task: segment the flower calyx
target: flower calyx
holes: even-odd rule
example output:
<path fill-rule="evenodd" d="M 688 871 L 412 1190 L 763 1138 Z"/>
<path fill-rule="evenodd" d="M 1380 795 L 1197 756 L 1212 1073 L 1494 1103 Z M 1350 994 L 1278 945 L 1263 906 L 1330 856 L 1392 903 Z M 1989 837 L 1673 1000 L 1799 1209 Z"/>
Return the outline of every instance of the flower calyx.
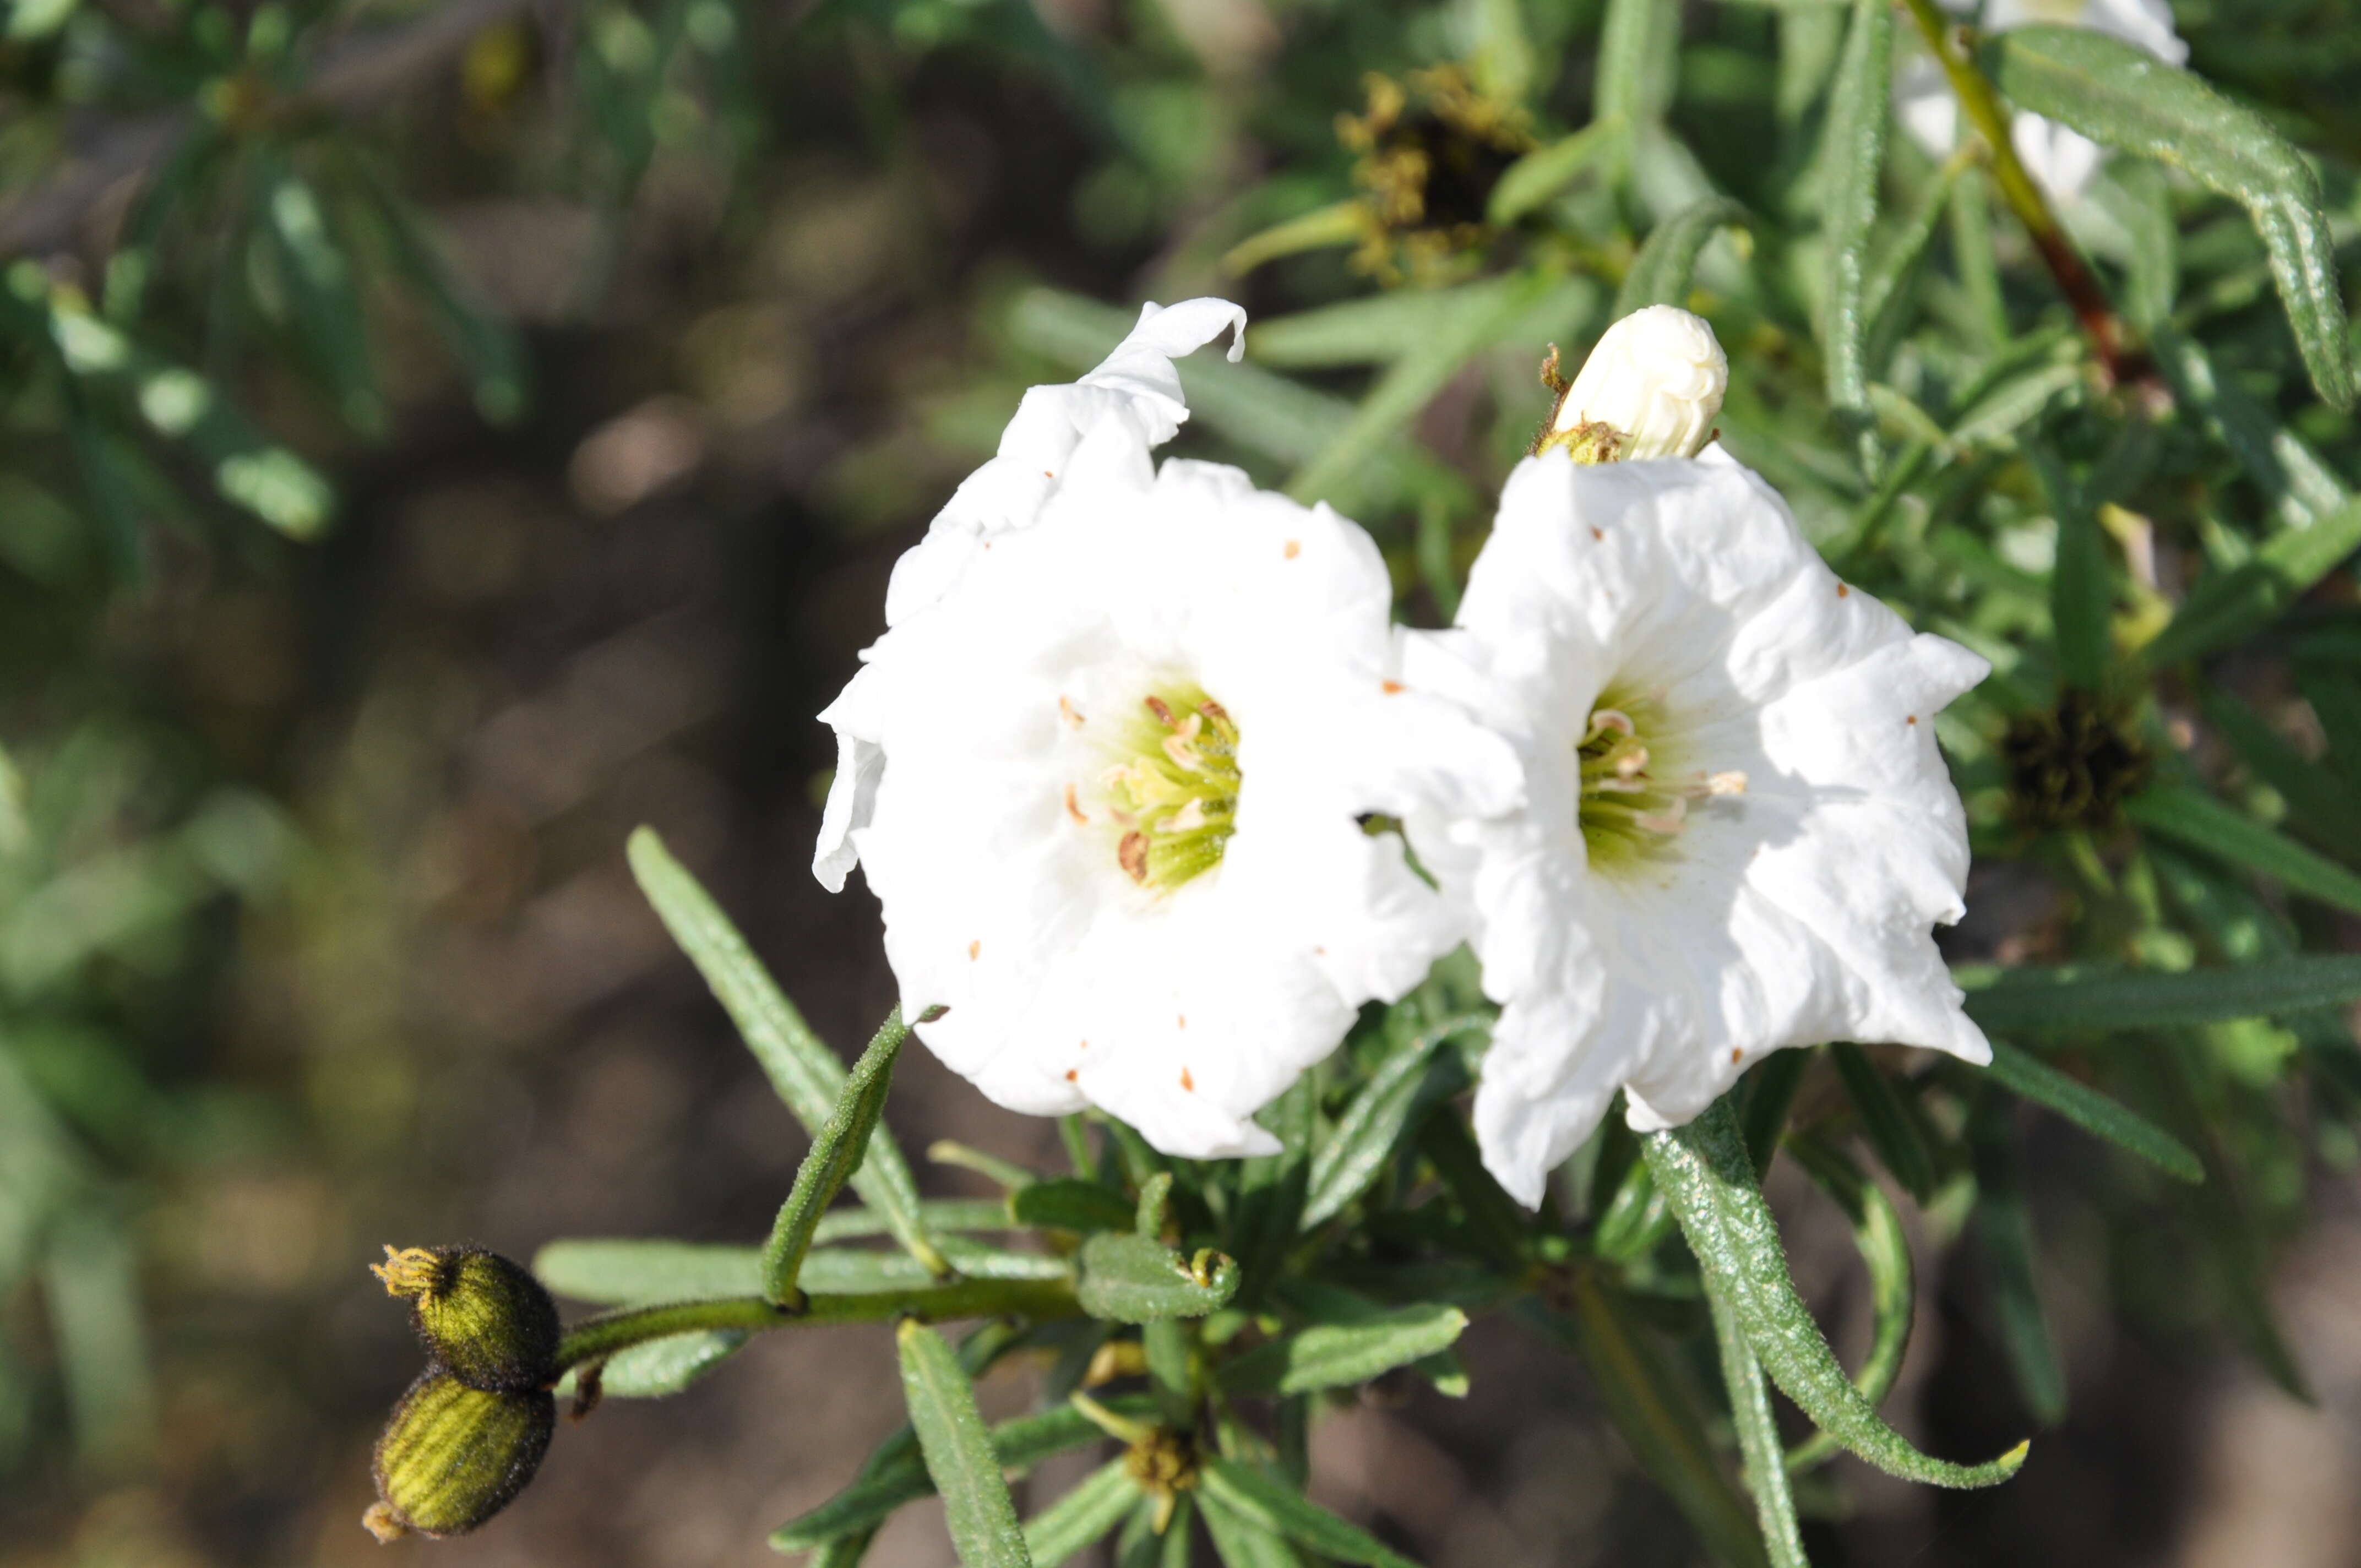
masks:
<path fill-rule="evenodd" d="M 467 1387 L 494 1392 L 546 1388 L 555 1383 L 560 1327 L 556 1307 L 545 1289 L 521 1266 L 480 1247 L 398 1248 L 388 1245 L 386 1262 L 370 1266 L 391 1296 L 410 1300 L 414 1327 L 433 1360 Z"/>
<path fill-rule="evenodd" d="M 522 1491 L 537 1470 L 555 1431 L 555 1401 L 546 1390 L 487 1390 L 468 1387 L 445 1367 L 433 1365 L 412 1384 L 397 1407 L 373 1453 L 373 1474 L 379 1500 L 363 1514 L 363 1526 L 383 1544 L 411 1534 L 439 1538 L 467 1533 L 490 1519 Z"/>

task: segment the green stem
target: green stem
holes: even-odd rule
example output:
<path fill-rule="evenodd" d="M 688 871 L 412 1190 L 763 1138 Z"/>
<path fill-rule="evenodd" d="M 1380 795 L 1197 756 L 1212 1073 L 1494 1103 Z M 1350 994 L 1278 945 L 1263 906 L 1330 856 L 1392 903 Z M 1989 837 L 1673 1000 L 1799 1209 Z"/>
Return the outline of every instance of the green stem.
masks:
<path fill-rule="evenodd" d="M 966 1279 L 945 1285 L 887 1290 L 809 1295 L 799 1310 L 782 1307 L 757 1296 L 696 1300 L 623 1310 L 588 1319 L 565 1332 L 556 1355 L 560 1369 L 605 1358 L 642 1343 L 685 1333 L 716 1330 L 760 1332 L 779 1328 L 913 1318 L 928 1322 L 986 1317 L 1063 1318 L 1081 1312 L 1071 1284 L 1060 1279 Z"/>
<path fill-rule="evenodd" d="M 2007 111 L 1996 90 L 1963 46 L 1964 30 L 1932 0 L 1903 0 L 1924 39 L 1940 63 L 1965 115 L 1989 148 L 1993 173 L 2003 199 L 2020 220 L 2090 338 L 2110 382 L 2153 377 L 2152 368 L 2125 360 L 2120 325 L 2103 290 L 2076 250 L 2014 148 Z"/>
<path fill-rule="evenodd" d="M 1811 1568 L 1801 1539 L 1782 1444 L 1770 1402 L 1764 1375 L 1730 1306 L 1718 1294 L 1708 1292 L 1727 1388 L 1744 1461 L 1744 1479 L 1755 1500 L 1760 1526 L 1774 1568 Z"/>

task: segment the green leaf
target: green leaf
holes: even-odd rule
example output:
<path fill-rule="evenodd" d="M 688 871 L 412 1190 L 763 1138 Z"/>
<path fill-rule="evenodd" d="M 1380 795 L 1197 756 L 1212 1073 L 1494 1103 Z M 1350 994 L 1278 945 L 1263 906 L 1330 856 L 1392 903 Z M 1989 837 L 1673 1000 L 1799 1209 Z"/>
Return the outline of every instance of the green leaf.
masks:
<path fill-rule="evenodd" d="M 946 1522 L 962 1568 L 1030 1568 L 1031 1562 L 993 1441 L 977 1412 L 972 1383 L 949 1345 L 933 1328 L 907 1319 L 896 1330 L 906 1398 L 928 1471 L 944 1499 Z"/>
<path fill-rule="evenodd" d="M 2011 1477 L 2025 1461 L 2025 1443 L 1986 1464 L 1968 1466 L 1933 1459 L 1920 1453 L 1883 1420 L 1846 1376 L 1794 1287 L 1773 1220 L 1756 1180 L 1737 1119 L 1725 1100 L 1686 1126 L 1649 1135 L 1642 1141 L 1651 1166 L 1676 1212 L 1711 1292 L 1727 1300 L 1765 1370 L 1806 1415 L 1856 1455 L 1899 1477 L 1949 1487 L 1988 1486 Z"/>
<path fill-rule="evenodd" d="M 2334 670 L 2310 663 L 2300 663 L 2296 672 L 2297 686 L 2312 711 L 2325 737 L 2328 764 L 2346 784 L 2361 789 L 2361 685 L 2349 672 Z"/>
<path fill-rule="evenodd" d="M 1909 1342 L 1915 1310 L 1915 1269 L 1900 1214 L 1881 1186 L 1871 1180 L 1842 1152 L 1815 1137 L 1799 1135 L 1787 1145 L 1801 1167 L 1845 1213 L 1870 1278 L 1873 1329 L 1872 1346 L 1853 1378 L 1853 1387 L 1869 1405 L 1880 1405 L 1897 1380 Z M 1817 1431 L 1789 1452 L 1785 1462 L 1791 1472 L 1802 1472 L 1833 1456 L 1842 1446 L 1830 1435 Z"/>
<path fill-rule="evenodd" d="M 761 1284 L 761 1256 L 753 1248 L 662 1241 L 614 1240 L 564 1240 L 545 1244 L 534 1256 L 532 1271 L 556 1295 L 599 1304 L 642 1304 L 682 1299 L 701 1299 L 757 1294 Z"/>
<path fill-rule="evenodd" d="M 1287 482 L 1286 492 L 1305 503 L 1363 494 L 1358 477 L 1382 452 L 1396 445 L 1401 429 L 1480 351 L 1536 310 L 1547 295 L 1559 288 L 1576 288 L 1587 296 L 1587 285 L 1570 285 L 1548 271 L 1534 270 L 1517 276 L 1487 310 L 1451 320 L 1399 358 L 1378 378 L 1344 428 Z"/>
<path fill-rule="evenodd" d="M 1893 6 L 1884 0 L 1857 0 L 1831 95 L 1825 134 L 1824 237 L 1827 257 L 1821 329 L 1826 358 L 1826 385 L 1830 406 L 1861 430 L 1863 455 L 1874 459 L 1873 437 L 1868 433 L 1866 281 L 1892 93 Z"/>
<path fill-rule="evenodd" d="M 892 1453 L 883 1447 L 856 1481 L 818 1508 L 774 1530 L 769 1540 L 774 1550 L 783 1552 L 807 1552 L 843 1536 L 874 1528 L 900 1508 L 936 1490 L 914 1441 Z M 1061 1406 L 997 1424 L 990 1432 L 994 1455 L 1000 1469 L 1022 1475 L 1047 1458 L 1096 1442 L 1105 1435 L 1102 1429 L 1071 1406 Z M 1105 1400 L 1107 1407 L 1130 1417 L 1153 1417 L 1155 1408 L 1146 1399 L 1134 1398 Z"/>
<path fill-rule="evenodd" d="M 1239 277 L 1273 259 L 1311 250 L 1358 243 L 1370 230 L 1371 219 L 1366 204 L 1357 199 L 1329 204 L 1269 226 L 1240 241 L 1222 257 L 1221 270 L 1231 277 Z"/>
<path fill-rule="evenodd" d="M 1470 1014 L 1451 1019 L 1405 1038 L 1378 1064 L 1337 1121 L 1332 1134 L 1315 1155 L 1311 1169 L 1309 1195 L 1301 1223 L 1306 1231 L 1325 1223 L 1361 1195 L 1391 1160 L 1416 1111 L 1439 1100 L 1445 1091 L 1429 1068 L 1439 1047 L 1455 1036 L 1488 1032 L 1489 1019 Z"/>
<path fill-rule="evenodd" d="M 1628 1265 L 1649 1254 L 1668 1234 L 1675 1223 L 1668 1205 L 1643 1159 L 1633 1159 L 1593 1231 L 1593 1250 L 1599 1257 L 1612 1264 Z"/>
<path fill-rule="evenodd" d="M 2361 547 L 2361 500 L 2351 500 L 2317 518 L 2307 527 L 2283 529 L 2260 546 L 2249 561 L 2230 570 L 2213 572 L 2202 580 L 2163 630 L 2142 650 L 2141 658 L 2151 670 L 2208 654 L 2265 625 Z"/>
<path fill-rule="evenodd" d="M 2034 1268 L 2034 1239 L 2020 1174 L 2014 1132 L 1995 1096 L 1983 1096 L 1969 1119 L 1969 1139 L 1977 1181 L 1974 1220 L 2004 1350 L 2028 1410 L 2042 1426 L 2056 1426 L 2064 1417 L 2067 1400 L 2064 1374 L 2040 1303 Z"/>
<path fill-rule="evenodd" d="M 851 1072 L 835 1109 L 816 1135 L 777 1217 L 763 1255 L 763 1295 L 774 1302 L 793 1306 L 802 1299 L 796 1282 L 821 1217 L 863 1159 L 890 1091 L 895 1062 L 910 1031 L 896 1005 Z"/>
<path fill-rule="evenodd" d="M 1239 1272 L 1234 1260 L 1208 1249 L 1187 1259 L 1158 1241 L 1137 1234 L 1102 1233 L 1088 1237 L 1081 1251 L 1077 1297 L 1087 1312 L 1095 1317 L 1139 1324 L 1162 1319 L 1202 1317 L 1226 1304 L 1238 1288 Z"/>
<path fill-rule="evenodd" d="M 1252 1517 L 1235 1511 L 1201 1489 L 1198 1493 L 1207 1530 L 1225 1568 L 1301 1568 L 1302 1561 L 1282 1535 Z"/>
<path fill-rule="evenodd" d="M 1620 122 L 1599 118 L 1579 131 L 1526 153 L 1504 171 L 1493 188 L 1488 203 L 1488 221 L 1496 225 L 1509 225 L 1547 202 L 1587 172 L 1602 165 L 1622 144 L 1625 131 Z"/>
<path fill-rule="evenodd" d="M 1576 1268 L 1565 1278 L 1565 1314 L 1562 1316 L 1530 1299 L 1515 1308 L 1519 1317 L 1567 1344 L 1582 1359 L 1610 1420 L 1642 1466 L 1675 1503 L 1713 1555 L 1729 1568 L 1763 1568 L 1767 1560 L 1752 1518 L 1725 1472 L 1689 1392 L 1654 1345 L 1626 1298 L 1588 1268 Z"/>
<path fill-rule="evenodd" d="M 1217 1455 L 1207 1460 L 1200 1473 L 1200 1489 L 1207 1502 L 1326 1557 L 1371 1568 L 1417 1568 L 1368 1533 L 1317 1506 L 1251 1465 Z"/>
<path fill-rule="evenodd" d="M 1721 1365 L 1744 1464 L 1743 1478 L 1756 1503 L 1758 1522 L 1773 1568 L 1811 1568 L 1803 1545 L 1787 1468 L 1763 1370 L 1730 1303 L 1718 1294 L 1708 1297 Z"/>
<path fill-rule="evenodd" d="M 2352 864 L 2361 854 L 2353 828 L 2361 819 L 2361 792 L 2334 772 L 2304 757 L 2246 704 L 2208 688 L 2201 698 L 2205 716 L 2256 776 L 2279 793 L 2288 804 L 2290 824 L 2317 847 Z"/>
<path fill-rule="evenodd" d="M 1218 1379 L 1225 1391 L 1235 1395 L 1290 1395 L 1365 1383 L 1388 1371 L 1444 1350 L 1454 1344 L 1467 1322 L 1466 1315 L 1455 1307 L 1429 1304 L 1397 1308 L 1354 1324 L 1315 1325 L 1260 1346 L 1224 1365 Z"/>
<path fill-rule="evenodd" d="M 1992 1080 L 2016 1095 L 2044 1106 L 2088 1132 L 2145 1159 L 2179 1180 L 2196 1183 L 2203 1179 L 2202 1165 L 2194 1152 L 2158 1127 L 2107 1096 L 2004 1041 L 1993 1043 L 1993 1058 L 1987 1071 Z"/>
<path fill-rule="evenodd" d="M 2100 143 L 2166 162 L 2245 206 L 2265 245 L 2286 312 L 2315 387 L 2323 400 L 2340 410 L 2353 406 L 2355 384 L 2333 238 L 2315 177 L 2301 154 L 2261 115 L 2222 97 L 2197 75 L 2168 64 L 2136 45 L 2092 28 L 2035 24 L 1997 33 L 1982 43 L 1979 58 L 2002 92 L 2019 107 L 2047 116 Z"/>
<path fill-rule="evenodd" d="M 2197 791 L 2158 785 L 2125 802 L 2124 814 L 2137 825 L 2223 861 L 2272 877 L 2292 892 L 2346 911 L 2361 913 L 2361 878 L 2232 807 Z"/>
<path fill-rule="evenodd" d="M 469 375 L 478 413 L 493 424 L 508 424 L 523 413 L 531 389 L 530 365 L 522 334 L 447 258 L 404 197 L 390 183 L 371 178 L 366 181 L 393 244 L 393 258 L 406 280 L 426 302 L 447 348 Z"/>
<path fill-rule="evenodd" d="M 1715 195 L 1697 202 L 1654 227 L 1635 258 L 1620 288 L 1612 313 L 1618 320 L 1647 306 L 1661 303 L 1686 308 L 1689 298 L 1691 280 L 1698 257 L 1708 242 L 1725 226 L 1742 225 L 1750 220 L 1745 208 L 1734 200 Z"/>
<path fill-rule="evenodd" d="M 1784 1133 L 1787 1115 L 1814 1058 L 1809 1049 L 1789 1048 L 1773 1052 L 1750 1070 L 1742 1081 L 1744 1095 L 1741 1115 L 1748 1147 L 1759 1177 L 1767 1170 Z"/>
<path fill-rule="evenodd" d="M 1496 279 L 1454 288 L 1393 291 L 1348 300 L 1255 323 L 1246 334 L 1248 362 L 1284 369 L 1319 369 L 1391 363 L 1437 332 L 1452 330 L 1467 317 L 1496 309 L 1507 280 Z"/>
<path fill-rule="evenodd" d="M 2055 559 L 2050 584 L 2050 607 L 2060 672 L 2067 684 L 2086 692 L 2096 691 L 2104 679 L 2111 654 L 2110 616 L 2112 606 L 2101 527 L 2053 453 L 2039 441 L 2026 441 L 2022 449 L 2039 479 L 2058 530 Z"/>
<path fill-rule="evenodd" d="M 816 1036 L 708 894 L 672 855 L 652 828 L 642 827 L 629 839 L 629 860 L 640 886 L 682 949 L 697 967 L 788 1109 L 816 1137 L 832 1113 L 846 1081 L 845 1069 L 833 1051 Z M 925 1231 L 914 1179 L 901 1152 L 889 1136 L 874 1136 L 851 1181 L 868 1206 L 884 1215 L 896 1239 L 937 1277 L 948 1275 L 951 1266 Z"/>
<path fill-rule="evenodd" d="M 2245 477 L 2268 496 L 2283 528 L 2301 531 L 2350 499 L 2349 488 L 2315 450 L 2237 383 L 2220 376 L 2203 345 L 2168 328 L 2157 330 L 2153 345 L 2179 407 L 2191 414 L 2237 458 Z"/>
<path fill-rule="evenodd" d="M 737 1352 L 750 1337 L 745 1331 L 711 1331 L 675 1335 L 630 1347 L 608 1359 L 599 1372 L 598 1387 L 602 1398 L 649 1398 L 670 1397 L 684 1391 Z"/>
<path fill-rule="evenodd" d="M 280 262 L 278 269 L 292 302 L 304 349 L 332 389 L 345 422 L 357 431 L 375 435 L 385 427 L 385 408 L 369 354 L 366 323 L 358 286 L 346 251 L 329 227 L 326 214 L 313 189 L 274 149 L 258 158 L 266 185 L 260 203 Z"/>
<path fill-rule="evenodd" d="M 1307 1196 L 1318 1107 L 1316 1091 L 1310 1074 L 1303 1074 L 1259 1115 L 1263 1123 L 1282 1143 L 1279 1154 L 1246 1159 L 1239 1168 L 1237 1192 L 1226 1234 L 1237 1255 L 1242 1276 L 1241 1308 L 1255 1310 L 1279 1276 L 1287 1255 L 1298 1237 Z"/>
<path fill-rule="evenodd" d="M 1031 1561 L 1041 1568 L 1057 1568 L 1115 1530 L 1142 1498 L 1142 1489 L 1130 1472 L 1126 1457 L 1117 1457 L 1090 1475 L 1023 1527 L 1024 1543 Z"/>
<path fill-rule="evenodd" d="M 2100 969 L 2040 970 L 2028 968 L 2004 970 L 1999 982 L 1966 992 L 1966 1011 L 1987 1032 L 2015 1033 L 2054 1030 L 2132 1030 L 2310 1011 L 2361 1000 L 2361 955 L 2308 955 L 2178 972 L 2150 972 Z"/>
<path fill-rule="evenodd" d="M 1831 1045 L 1830 1055 L 1839 1076 L 1861 1117 L 1862 1133 L 1883 1164 L 1921 1205 L 1931 1201 L 1939 1180 L 1939 1164 L 1917 1124 L 1892 1085 L 1858 1046 L 1846 1041 Z"/>
<path fill-rule="evenodd" d="M 1654 0 L 1609 0 L 1601 24 L 1593 90 L 1594 118 L 1626 127 L 1661 120 L 1670 103 L 1675 83 L 1680 26 L 1679 9 Z"/>
<path fill-rule="evenodd" d="M 1040 1179 L 1011 1190 L 1005 1201 L 1007 1217 L 1020 1224 L 1060 1229 L 1080 1233 L 1101 1231 L 1128 1231 L 1135 1225 L 1136 1204 L 1102 1183 L 1070 1178 Z"/>
<path fill-rule="evenodd" d="M 1008 1230 L 1013 1223 L 1005 1202 L 992 1200 L 925 1201 L 920 1207 L 921 1219 L 930 1233 L 993 1232 Z M 832 1210 L 820 1219 L 815 1239 L 821 1244 L 892 1234 L 888 1218 L 873 1209 L 855 1208 Z"/>

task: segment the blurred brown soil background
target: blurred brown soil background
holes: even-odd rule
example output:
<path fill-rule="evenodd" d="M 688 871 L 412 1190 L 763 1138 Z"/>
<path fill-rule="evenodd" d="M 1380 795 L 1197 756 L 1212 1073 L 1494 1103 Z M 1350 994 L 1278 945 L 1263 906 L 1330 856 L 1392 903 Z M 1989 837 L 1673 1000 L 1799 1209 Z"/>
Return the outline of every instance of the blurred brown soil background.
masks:
<path fill-rule="evenodd" d="M 994 302 L 1023 280 L 1129 301 L 1154 256 L 1076 234 L 1071 196 L 1089 158 L 1034 83 L 969 67 L 894 82 L 900 112 L 886 152 L 859 132 L 858 91 L 800 82 L 793 140 L 734 198 L 696 168 L 658 166 L 607 256 L 588 210 L 456 192 L 436 216 L 488 289 L 531 326 L 540 392 L 521 427 L 487 432 L 402 321 L 383 323 L 402 412 L 388 444 L 325 450 L 350 499 L 334 537 L 303 554 L 171 560 L 113 633 L 231 774 L 285 801 L 307 841 L 283 898 L 243 920 L 185 1025 L 192 1069 L 275 1106 L 265 1134 L 179 1178 L 145 1232 L 159 1404 L 153 1449 L 87 1473 L 58 1456 L 0 1496 L 0 1564 L 33 1568 L 436 1563 L 454 1568 L 684 1568 L 769 1563 L 764 1532 L 838 1488 L 900 1414 L 889 1337 L 860 1327 L 775 1333 L 680 1399 L 612 1404 L 561 1435 L 529 1494 L 473 1539 L 379 1548 L 359 1529 L 374 1429 L 418 1364 L 401 1313 L 365 1271 L 380 1245 L 474 1240 L 522 1258 L 561 1235 L 759 1236 L 805 1144 L 632 887 L 621 849 L 631 827 L 652 822 L 726 904 L 824 1035 L 861 1040 L 893 999 L 866 892 L 829 897 L 808 876 L 816 777 L 834 761 L 814 716 L 879 629 L 886 571 L 1005 421 L 1021 384 L 989 337 Z M 2012 1486 L 1962 1497 L 1905 1487 L 1841 1465 L 1849 1517 L 1814 1529 L 1817 1562 L 1839 1565 L 2334 1568 L 2361 1562 L 2354 1478 L 2361 1443 L 2361 1203 L 2334 1192 L 2279 1289 L 2320 1404 L 2298 1406 L 2199 1337 L 2128 1338 L 2092 1305 L 2111 1251 L 2072 1194 L 2106 1155 L 2050 1124 L 2031 1180 L 2074 1407 Z M 1480 1322 L 1466 1343 L 1475 1388 L 1461 1403 L 1407 1388 L 1334 1412 L 1315 1442 L 1315 1493 L 1439 1568 L 1703 1562 L 1596 1409 L 1577 1365 L 1503 1322 Z M 1934 1452 L 1979 1458 L 2024 1435 L 1968 1258 L 1922 1236 L 1921 1323 L 1895 1414 Z M 912 1156 L 946 1135 L 1018 1159 L 1055 1159 L 1053 1129 L 999 1111 L 918 1053 L 905 1060 L 889 1117 Z M 1850 1355 L 1867 1334 L 1859 1269 L 1836 1216 L 1794 1179 L 1777 1183 L 1802 1277 Z M 949 1564 L 938 1511 L 898 1516 L 870 1559 L 884 1568 Z M 977 1178 L 921 1165 L 930 1192 L 979 1193 Z M 1003 1411 L 1023 1404 L 1030 1372 L 986 1385 Z M 1074 1463 L 1030 1483 L 1037 1502 L 1082 1472 Z M 1990 948 L 2012 927 L 1985 920 L 1961 940 Z"/>

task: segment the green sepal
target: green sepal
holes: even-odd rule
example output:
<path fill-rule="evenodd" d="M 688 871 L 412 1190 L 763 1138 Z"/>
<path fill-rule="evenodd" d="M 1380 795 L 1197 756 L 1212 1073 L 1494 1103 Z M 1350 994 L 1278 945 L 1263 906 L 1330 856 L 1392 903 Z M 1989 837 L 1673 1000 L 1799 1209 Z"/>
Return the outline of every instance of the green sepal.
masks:
<path fill-rule="evenodd" d="M 467 1532 L 497 1514 L 531 1482 L 555 1431 L 555 1400 L 545 1391 L 494 1391 L 469 1387 L 442 1367 L 429 1367 L 402 1396 L 374 1451 L 373 1469 L 379 1502 L 365 1515 L 364 1524 L 383 1541 L 409 1532 L 443 1538 Z"/>

